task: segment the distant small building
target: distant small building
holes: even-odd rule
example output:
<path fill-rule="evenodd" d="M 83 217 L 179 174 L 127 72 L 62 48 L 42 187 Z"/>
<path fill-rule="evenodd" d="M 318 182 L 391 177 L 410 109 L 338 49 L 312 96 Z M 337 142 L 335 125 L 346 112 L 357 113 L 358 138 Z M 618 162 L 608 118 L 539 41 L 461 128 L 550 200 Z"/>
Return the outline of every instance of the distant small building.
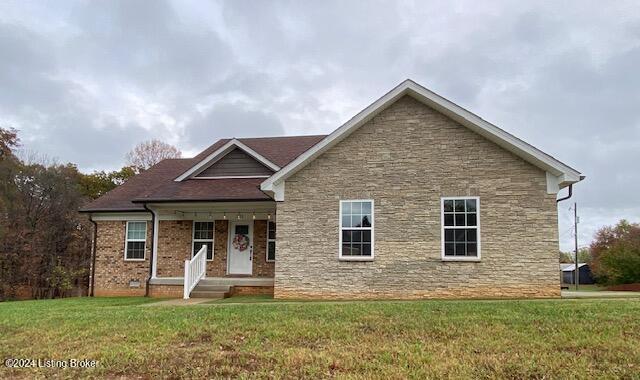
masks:
<path fill-rule="evenodd" d="M 579 284 L 594 284 L 595 282 L 590 269 L 589 265 L 586 263 L 578 263 L 579 279 Z M 560 268 L 562 277 L 562 282 L 566 284 L 575 284 L 574 278 L 575 274 L 575 264 L 560 264 Z"/>

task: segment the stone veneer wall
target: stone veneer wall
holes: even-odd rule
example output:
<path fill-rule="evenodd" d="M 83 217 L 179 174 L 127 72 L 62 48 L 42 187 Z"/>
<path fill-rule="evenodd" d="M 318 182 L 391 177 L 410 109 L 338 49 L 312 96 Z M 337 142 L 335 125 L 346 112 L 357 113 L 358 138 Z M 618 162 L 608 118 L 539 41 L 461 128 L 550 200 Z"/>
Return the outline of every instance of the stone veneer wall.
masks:
<path fill-rule="evenodd" d="M 125 261 L 124 256 L 126 225 L 126 221 L 97 221 L 98 231 L 96 242 L 96 264 L 95 269 L 94 292 L 95 296 L 120 296 L 124 295 L 139 296 L 145 295 L 146 282 L 149 276 L 149 261 L 151 242 L 151 222 L 147 222 L 147 240 L 144 261 Z M 140 287 L 132 288 L 128 285 L 131 280 L 139 281 Z"/>
<path fill-rule="evenodd" d="M 415 298 L 466 297 L 559 297 L 557 214 L 555 195 L 546 193 L 546 180 L 544 172 L 414 99 L 406 95 L 286 181 L 284 202 L 278 202 L 278 236 L 275 293 L 276 298 Z M 441 218 L 440 201 L 443 196 L 480 196 L 481 262 L 442 262 L 441 257 Z M 338 261 L 338 215 L 340 199 L 375 199 L 375 260 L 371 262 Z"/>

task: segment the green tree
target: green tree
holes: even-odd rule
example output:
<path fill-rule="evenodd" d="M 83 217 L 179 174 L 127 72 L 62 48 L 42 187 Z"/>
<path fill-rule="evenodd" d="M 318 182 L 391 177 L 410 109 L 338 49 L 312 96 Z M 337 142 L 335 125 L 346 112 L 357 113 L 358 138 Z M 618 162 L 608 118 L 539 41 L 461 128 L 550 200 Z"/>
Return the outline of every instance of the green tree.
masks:
<path fill-rule="evenodd" d="M 578 259 L 579 263 L 591 263 L 592 257 L 590 249 L 588 247 L 584 248 L 580 248 L 578 252 Z M 561 251 L 559 255 L 560 257 L 560 263 L 574 263 L 575 259 L 575 252 L 563 252 Z"/>
<path fill-rule="evenodd" d="M 593 258 L 592 260 L 591 269 L 599 283 L 610 285 L 633 283 L 640 283 L 640 225 L 622 220 L 616 226 L 610 227 L 605 227 L 599 230 L 594 241 L 590 247 Z"/>
<path fill-rule="evenodd" d="M 74 164 L 54 165 L 42 163 L 26 163 L 17 158 L 13 152 L 18 140 L 14 132 L 0 129 L 1 149 L 3 149 L 3 159 L 0 159 L 0 300 L 14 298 L 17 289 L 24 287 L 31 289 L 33 298 L 48 298 L 69 295 L 70 289 L 74 288 L 81 289 L 86 287 L 91 248 L 91 226 L 85 215 L 79 214 L 77 210 L 86 199 L 81 193 L 79 184 L 81 175 Z"/>
<path fill-rule="evenodd" d="M 128 166 L 116 171 L 107 172 L 103 171 L 97 171 L 90 174 L 80 174 L 79 183 L 81 193 L 91 199 L 95 199 L 101 196 L 107 192 L 124 183 L 128 179 L 136 174 L 135 168 Z"/>

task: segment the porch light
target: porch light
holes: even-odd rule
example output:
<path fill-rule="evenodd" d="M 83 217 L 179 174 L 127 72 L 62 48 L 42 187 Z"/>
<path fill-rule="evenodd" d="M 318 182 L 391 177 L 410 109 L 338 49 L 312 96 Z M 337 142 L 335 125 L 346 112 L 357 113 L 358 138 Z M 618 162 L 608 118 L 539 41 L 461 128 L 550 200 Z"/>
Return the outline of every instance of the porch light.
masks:
<path fill-rule="evenodd" d="M 269 213 L 268 216 L 268 220 L 272 219 L 271 218 L 271 213 Z"/>
<path fill-rule="evenodd" d="M 223 215 L 223 219 L 226 220 L 227 219 L 226 214 L 226 212 L 224 212 Z"/>
<path fill-rule="evenodd" d="M 241 218 L 240 213 L 237 214 L 237 219 L 240 220 Z"/>
<path fill-rule="evenodd" d="M 256 217 L 255 213 L 253 213 L 252 217 L 255 221 Z"/>

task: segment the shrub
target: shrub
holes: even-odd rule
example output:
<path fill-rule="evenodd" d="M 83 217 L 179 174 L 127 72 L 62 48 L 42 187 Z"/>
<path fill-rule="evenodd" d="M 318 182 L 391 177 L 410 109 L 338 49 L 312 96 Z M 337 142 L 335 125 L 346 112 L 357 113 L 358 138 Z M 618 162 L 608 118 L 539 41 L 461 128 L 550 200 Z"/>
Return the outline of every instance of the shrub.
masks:
<path fill-rule="evenodd" d="M 605 227 L 599 230 L 594 241 L 591 245 L 590 249 L 593 256 L 591 268 L 597 282 L 609 285 L 613 285 L 633 283 L 640 283 L 640 225 L 622 220 L 616 226 L 610 227 Z"/>

